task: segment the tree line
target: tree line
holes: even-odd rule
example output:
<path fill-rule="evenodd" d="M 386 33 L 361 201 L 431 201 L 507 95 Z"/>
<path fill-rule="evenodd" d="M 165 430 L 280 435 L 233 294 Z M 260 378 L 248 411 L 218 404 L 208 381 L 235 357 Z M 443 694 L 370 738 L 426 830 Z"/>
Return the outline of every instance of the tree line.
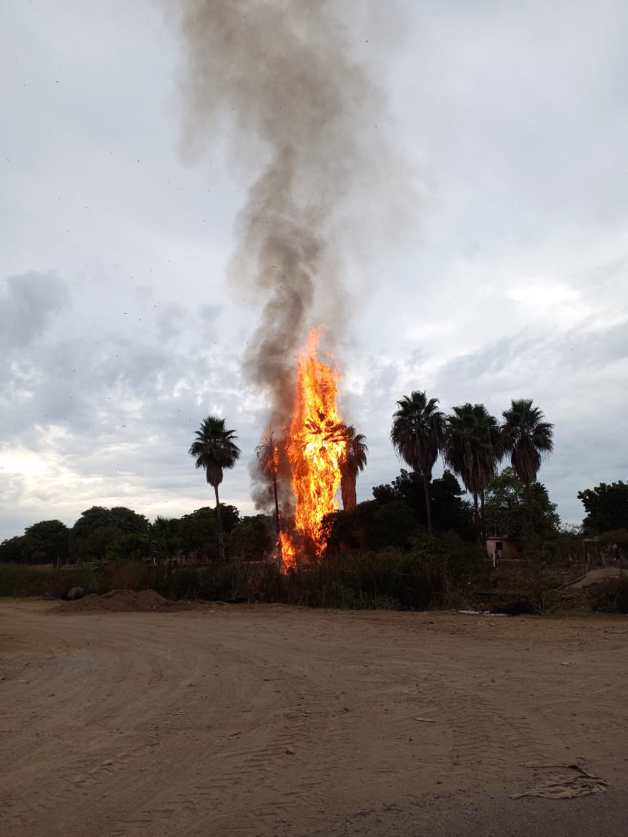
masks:
<path fill-rule="evenodd" d="M 204 507 L 180 518 L 169 519 L 158 517 L 151 523 L 145 516 L 125 507 L 108 508 L 95 506 L 84 511 L 70 528 L 58 520 L 41 521 L 27 528 L 23 535 L 5 540 L 0 546 L 0 562 L 31 564 L 55 564 L 103 562 L 126 560 L 150 560 L 156 563 L 178 556 L 206 561 L 218 560 L 216 509 Z M 263 515 L 241 518 L 237 508 L 231 505 L 221 505 L 223 540 L 227 557 L 248 560 L 257 559 L 272 547 L 272 537 L 269 519 Z"/>
<path fill-rule="evenodd" d="M 439 410 L 438 401 L 417 390 L 399 400 L 392 421 L 391 442 L 407 467 L 389 484 L 374 486 L 372 500 L 356 503 L 356 479 L 367 463 L 368 449 L 365 437 L 350 426 L 341 426 L 347 440 L 347 457 L 343 464 L 341 490 L 343 509 L 328 519 L 330 550 L 405 548 L 419 532 L 453 533 L 463 541 L 477 542 L 478 531 L 524 541 L 531 536 L 550 539 L 559 532 L 560 520 L 544 486 L 536 480 L 543 455 L 553 449 L 553 428 L 531 400 L 513 401 L 500 423 L 480 404 L 464 404 L 446 415 Z M 232 468 L 241 456 L 235 431 L 227 429 L 225 419 L 209 416 L 202 423 L 188 451 L 214 490 L 215 508 L 204 507 L 175 520 L 158 517 L 154 522 L 126 507 L 88 508 L 70 528 L 58 520 L 41 521 L 27 528 L 23 534 L 0 543 L 0 562 L 41 564 L 136 559 L 159 561 L 177 556 L 207 561 L 230 559 L 259 560 L 270 552 L 275 541 L 276 520 L 267 514 L 241 518 L 236 507 L 220 503 L 219 490 L 226 469 Z M 595 486 L 577 494 L 586 511 L 582 532 L 588 536 L 628 528 L 628 483 L 620 482 Z M 257 450 L 261 459 L 271 463 L 275 448 L 272 438 Z M 441 455 L 446 467 L 442 477 L 433 480 L 433 467 Z M 498 474 L 499 464 L 507 456 L 511 465 Z"/>
<path fill-rule="evenodd" d="M 513 400 L 509 409 L 504 412 L 501 424 L 491 415 L 483 404 L 466 404 L 454 407 L 451 414 L 447 416 L 438 409 L 438 399 L 427 399 L 425 392 L 415 391 L 398 402 L 398 408 L 394 415 L 391 439 L 397 451 L 423 482 L 428 534 L 432 532 L 431 507 L 429 487 L 434 466 L 439 455 L 462 481 L 473 499 L 474 515 L 478 527 L 484 524 L 484 508 L 486 491 L 496 476 L 499 463 L 509 454 L 513 471 L 528 491 L 536 480 L 543 454 L 553 450 L 553 426 L 544 420 L 543 412 L 528 399 Z"/>
<path fill-rule="evenodd" d="M 104 508 L 96 506 L 83 512 L 73 526 L 68 527 L 58 520 L 41 521 L 27 528 L 22 536 L 10 538 L 0 544 L 0 563 L 51 564 L 106 562 L 128 559 L 147 560 L 158 563 L 174 558 L 191 559 L 205 563 L 219 560 L 215 509 L 204 507 L 180 518 L 168 519 L 159 517 L 151 523 L 146 517 L 125 507 Z M 374 486 L 371 499 L 357 504 L 349 511 L 338 511 L 327 520 L 330 552 L 366 552 L 393 548 L 406 550 L 427 528 L 424 482 L 417 472 L 403 469 L 392 482 Z M 560 519 L 544 485 L 536 481 L 527 488 L 509 466 L 492 480 L 485 492 L 484 517 L 487 533 L 527 543 L 531 535 L 547 544 L 560 534 Z M 446 469 L 441 477 L 432 480 L 429 485 L 433 530 L 440 536 L 453 536 L 461 542 L 477 544 L 473 504 L 468 501 L 464 488 L 454 474 Z M 273 518 L 266 515 L 242 517 L 233 505 L 221 504 L 226 559 L 262 560 L 273 547 L 275 536 Z M 584 527 L 585 534 L 594 535 L 628 528 L 628 484 L 604 484 L 580 493 L 588 511 Z"/>
<path fill-rule="evenodd" d="M 545 421 L 543 413 L 530 399 L 513 400 L 501 423 L 491 415 L 483 404 L 465 404 L 454 408 L 449 416 L 440 411 L 438 398 L 428 398 L 425 392 L 417 390 L 399 400 L 393 417 L 391 440 L 396 451 L 412 470 L 423 487 L 427 533 L 433 534 L 431 485 L 434 466 L 440 454 L 452 472 L 460 478 L 473 499 L 474 519 L 477 531 L 484 531 L 486 491 L 496 476 L 499 463 L 509 454 L 513 471 L 524 486 L 527 495 L 537 477 L 543 455 L 553 450 L 553 426 Z M 225 469 L 233 468 L 240 456 L 235 430 L 227 429 L 225 419 L 209 415 L 201 425 L 189 450 L 197 467 L 205 471 L 207 481 L 214 488 L 216 504 L 219 554 L 224 557 L 221 527 L 219 489 Z M 346 452 L 341 468 L 341 492 L 344 511 L 350 511 L 356 507 L 356 483 L 358 474 L 366 467 L 368 451 L 365 437 L 351 426 L 341 425 L 332 429 L 335 439 L 340 432 L 346 440 Z M 277 499 L 275 454 L 278 449 L 271 436 L 268 442 L 258 450 L 262 465 L 271 476 L 274 484 L 276 525 L 279 529 L 279 509 Z"/>
<path fill-rule="evenodd" d="M 130 559 L 161 563 L 170 559 L 188 559 L 203 563 L 219 561 L 216 510 L 206 506 L 179 518 L 158 517 L 151 523 L 145 516 L 125 507 L 106 508 L 95 506 L 84 511 L 70 527 L 58 520 L 41 521 L 27 528 L 22 536 L 10 538 L 0 544 L 0 563 L 49 564 L 107 563 Z M 339 511 L 327 519 L 330 552 L 375 551 L 390 548 L 409 549 L 416 538 L 427 531 L 423 483 L 415 472 L 403 469 L 392 482 L 374 486 L 371 499 L 355 505 L 350 511 Z M 544 487 L 538 483 L 532 485 L 532 503 L 524 503 L 525 488 L 510 468 L 494 479 L 486 492 L 485 513 L 488 527 L 501 535 L 519 538 L 531 521 L 534 530 L 550 538 L 558 533 L 559 519 Z M 234 505 L 220 504 L 225 559 L 258 561 L 268 556 L 275 544 L 275 524 L 271 515 L 241 517 Z M 465 490 L 456 477 L 448 470 L 430 483 L 430 498 L 434 530 L 439 534 L 449 533 L 465 543 L 477 543 L 472 504 L 465 498 Z"/>

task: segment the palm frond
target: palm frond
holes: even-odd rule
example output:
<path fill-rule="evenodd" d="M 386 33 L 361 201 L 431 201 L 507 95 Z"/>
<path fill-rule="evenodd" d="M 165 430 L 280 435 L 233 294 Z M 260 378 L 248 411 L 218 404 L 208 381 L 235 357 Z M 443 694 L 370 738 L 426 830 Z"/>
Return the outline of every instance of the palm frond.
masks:
<path fill-rule="evenodd" d="M 430 478 L 434 464 L 443 445 L 445 425 L 444 416 L 438 408 L 438 399 L 428 399 L 424 391 L 413 391 L 410 396 L 405 396 L 397 402 L 398 410 L 394 413 L 391 431 L 391 441 L 401 458 L 414 470 Z"/>
<path fill-rule="evenodd" d="M 346 446 L 344 459 L 341 465 L 343 471 L 354 476 L 365 469 L 368 457 L 368 447 L 366 443 L 366 438 L 363 434 L 357 433 L 355 427 L 342 424 L 338 426 L 335 438 L 339 438 L 344 440 Z"/>
<path fill-rule="evenodd" d="M 502 432 L 504 451 L 510 454 L 512 466 L 520 479 L 527 485 L 535 481 L 541 465 L 542 454 L 551 452 L 553 448 L 553 425 L 544 420 L 544 415 L 540 408 L 536 407 L 530 399 L 512 400 L 511 408 L 503 412 L 504 422 Z"/>
<path fill-rule="evenodd" d="M 200 428 L 195 434 L 195 439 L 189 449 L 188 453 L 195 458 L 195 468 L 203 468 L 206 472 L 208 482 L 212 484 L 219 484 L 222 480 L 222 471 L 233 467 L 240 456 L 240 450 L 236 443 L 237 437 L 235 431 L 226 429 L 225 420 L 214 416 L 209 416 L 202 421 Z"/>
<path fill-rule="evenodd" d="M 476 495 L 484 491 L 496 474 L 498 463 L 503 454 L 503 441 L 497 420 L 489 414 L 484 405 L 468 403 L 454 408 L 452 414 L 448 416 L 444 449 L 445 460 L 451 469 L 461 477 L 468 491 Z"/>

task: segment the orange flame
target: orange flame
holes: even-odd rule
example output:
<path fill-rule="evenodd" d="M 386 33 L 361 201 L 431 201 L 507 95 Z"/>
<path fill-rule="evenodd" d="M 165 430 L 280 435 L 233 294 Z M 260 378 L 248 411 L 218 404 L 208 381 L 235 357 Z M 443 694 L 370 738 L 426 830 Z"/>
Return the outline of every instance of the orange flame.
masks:
<path fill-rule="evenodd" d="M 283 565 L 287 569 L 296 565 L 297 543 L 303 543 L 317 558 L 322 556 L 326 546 L 326 537 L 322 525 L 323 517 L 337 509 L 335 498 L 341 479 L 341 464 L 346 452 L 346 441 L 337 407 L 338 371 L 317 359 L 317 352 L 320 335 L 317 329 L 309 334 L 307 346 L 299 360 L 295 403 L 286 446 L 287 455 L 292 471 L 292 482 L 296 503 L 293 535 L 282 533 L 281 542 Z"/>
<path fill-rule="evenodd" d="M 296 567 L 296 548 L 289 534 L 283 531 L 281 531 L 279 535 L 279 553 L 284 571 L 287 571 Z"/>

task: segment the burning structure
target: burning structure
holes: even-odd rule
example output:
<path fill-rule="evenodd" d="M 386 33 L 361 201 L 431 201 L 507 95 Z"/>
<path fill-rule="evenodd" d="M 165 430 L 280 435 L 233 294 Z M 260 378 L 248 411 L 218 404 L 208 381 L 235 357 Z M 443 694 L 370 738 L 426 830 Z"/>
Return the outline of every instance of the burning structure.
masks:
<path fill-rule="evenodd" d="M 253 180 L 236 226 L 237 246 L 230 268 L 231 282 L 262 310 L 261 320 L 245 354 L 244 368 L 249 381 L 268 398 L 271 443 L 253 465 L 253 495 L 259 508 L 272 510 L 283 520 L 281 542 L 285 565 L 290 566 L 299 553 L 319 558 L 325 547 L 321 521 L 335 506 L 335 495 L 341 479 L 341 463 L 347 448 L 337 407 L 338 373 L 317 357 L 318 333 L 306 340 L 313 323 L 325 323 L 324 341 L 334 350 L 344 337 L 343 249 L 357 237 L 351 217 L 359 217 L 360 237 L 364 240 L 371 219 L 381 232 L 382 212 L 371 218 L 382 193 L 401 194 L 408 172 L 396 172 L 396 159 L 382 138 L 383 104 L 364 67 L 352 58 L 357 44 L 367 43 L 384 19 L 375 12 L 365 16 L 361 3 L 304 0 L 177 0 L 187 66 L 183 85 L 186 107 L 184 144 L 187 155 L 197 155 L 217 132 L 227 140 L 227 152 L 238 171 L 263 170 Z"/>

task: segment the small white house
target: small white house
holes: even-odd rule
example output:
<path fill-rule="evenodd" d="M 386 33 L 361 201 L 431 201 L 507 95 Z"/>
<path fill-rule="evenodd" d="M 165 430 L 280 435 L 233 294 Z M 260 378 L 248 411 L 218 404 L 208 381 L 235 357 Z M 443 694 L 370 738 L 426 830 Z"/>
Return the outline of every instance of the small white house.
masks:
<path fill-rule="evenodd" d="M 518 560 L 521 556 L 521 550 L 519 544 L 505 536 L 493 536 L 487 538 L 486 543 L 487 553 L 493 566 L 496 567 L 499 562 L 505 560 Z"/>

